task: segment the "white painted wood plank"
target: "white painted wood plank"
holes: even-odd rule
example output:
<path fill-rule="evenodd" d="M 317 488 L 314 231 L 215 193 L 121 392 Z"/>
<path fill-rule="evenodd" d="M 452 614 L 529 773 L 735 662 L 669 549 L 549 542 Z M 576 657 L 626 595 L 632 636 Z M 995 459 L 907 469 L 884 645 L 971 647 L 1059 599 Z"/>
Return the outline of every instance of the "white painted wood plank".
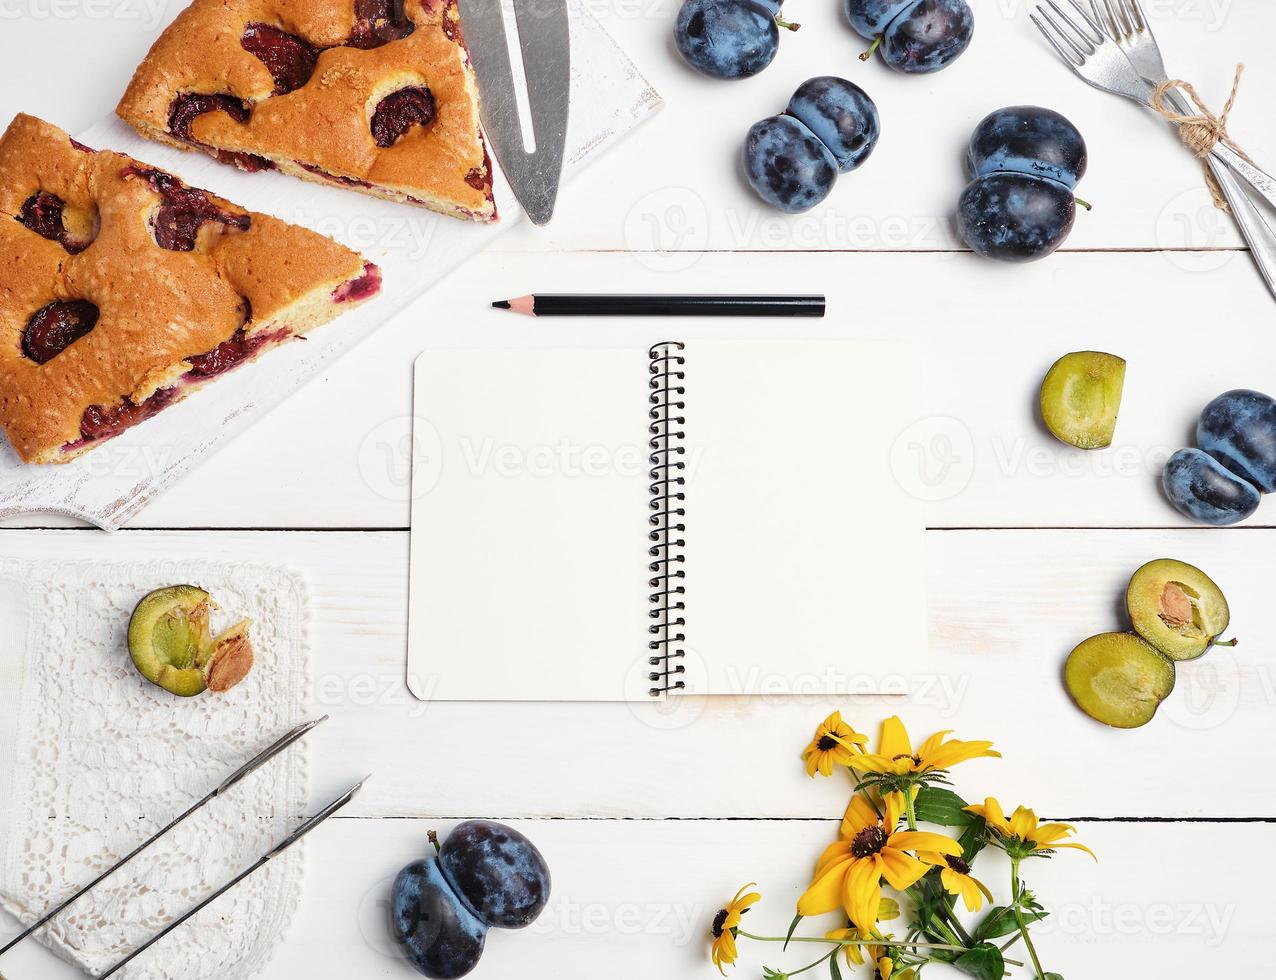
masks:
<path fill-rule="evenodd" d="M 757 880 L 764 899 L 747 917 L 748 930 L 765 935 L 784 934 L 808 872 L 823 846 L 836 832 L 835 822 L 625 822 L 529 821 L 516 824 L 543 850 L 554 875 L 553 895 L 542 917 L 525 931 L 492 933 L 474 980 L 502 977 L 711 977 L 707 934 L 715 911 L 746 881 Z M 1069 976 L 1203 976 L 1245 972 L 1270 937 L 1270 924 L 1260 885 L 1276 870 L 1268 824 L 1081 824 L 1077 835 L 1101 857 L 1097 866 L 1081 853 L 1063 851 L 1055 860 L 1029 862 L 1024 878 L 1056 916 L 1033 931 L 1045 968 Z M 451 823 L 338 819 L 312 836 L 305 898 L 294 926 L 261 980 L 341 975 L 407 980 L 416 976 L 398 955 L 385 924 L 390 886 L 399 868 L 426 853 L 429 828 L 445 834 Z M 744 943 L 733 977 L 757 977 L 762 965 L 796 968 L 819 954 L 810 946 L 781 953 L 777 944 Z M 68 980 L 79 975 L 32 944 L 5 963 L 13 980 L 37 975 L 47 980 Z M 1008 895 L 1005 863 L 993 856 L 976 864 L 997 897 Z M 1247 854 L 1245 876 L 1235 874 L 1237 854 Z M 803 934 L 814 934 L 823 922 L 807 922 Z M 1094 786 L 1078 793 L 1092 798 L 1102 791 Z M 961 976 L 937 966 L 935 976 Z"/>
<path fill-rule="evenodd" d="M 969 133 L 984 114 L 1006 104 L 1043 104 L 1073 118 L 1089 141 L 1093 166 L 1080 191 L 1097 209 L 1080 217 L 1069 248 L 1221 246 L 1240 242 L 1227 220 L 1209 211 L 1196 164 L 1165 127 L 1138 108 L 1086 87 L 1057 62 L 1026 17 L 1032 5 L 1024 0 L 981 0 L 975 3 L 977 28 L 973 47 L 953 67 L 932 76 L 907 77 L 855 58 L 866 44 L 843 23 L 838 3 L 794 4 L 804 29 L 783 39 L 776 63 L 753 79 L 728 84 L 702 78 L 682 65 L 670 41 L 677 0 L 595 0 L 589 5 L 670 103 L 662 117 L 565 192 L 556 222 L 546 230 L 520 229 L 501 249 L 797 248 L 943 249 L 955 246 L 950 217 L 965 181 L 960 162 Z M 13 0 L 4 7 L 7 85 L 0 94 L 0 119 L 20 110 L 41 114 L 72 131 L 111 112 L 129 76 L 160 28 L 184 6 L 183 0 L 130 0 L 118 3 Z M 862 85 L 880 104 L 884 135 L 874 156 L 859 173 L 844 178 L 826 203 L 804 217 L 787 218 L 762 207 L 737 174 L 737 153 L 750 124 L 782 109 L 796 85 L 812 74 L 842 74 Z M 1250 67 L 1233 119 L 1233 132 L 1259 161 L 1276 159 L 1276 134 L 1266 120 L 1264 95 L 1276 86 L 1276 69 L 1265 48 L 1276 22 L 1272 5 L 1231 0 L 1162 0 L 1148 4 L 1172 71 L 1193 79 L 1215 109 L 1229 90 L 1233 65 L 1242 60 Z"/>
<path fill-rule="evenodd" d="M 482 255 L 161 497 L 134 521 L 141 526 L 407 527 L 412 468 L 432 465 L 411 438 L 411 360 L 426 345 L 644 346 L 672 337 L 900 337 L 917 343 L 924 382 L 915 418 L 847 420 L 844 442 L 830 450 L 855 452 L 856 425 L 889 425 L 896 431 L 894 460 L 865 460 L 865 465 L 892 465 L 909 490 L 924 498 L 930 526 L 1187 526 L 1159 492 L 1159 473 L 1165 457 L 1188 441 L 1198 412 L 1215 395 L 1234 386 L 1276 391 L 1276 333 L 1270 329 L 1271 301 L 1243 253 L 1196 253 L 1211 271 L 1195 273 L 1182 254 L 1067 255 L 1033 266 L 1008 270 L 967 256 L 697 255 L 683 272 L 627 254 L 554 256 L 495 254 Z M 491 297 L 530 290 L 752 290 L 769 287 L 828 292 L 831 314 L 822 321 L 530 320 L 486 308 Z M 1057 355 L 1077 349 L 1108 350 L 1128 358 L 1126 390 L 1113 448 L 1084 453 L 1053 440 L 1037 418 L 1036 395 L 1040 380 Z M 1276 524 L 1270 502 L 1250 522 Z M 50 518 L 40 516 L 6 523 L 45 525 Z M 146 466 L 142 456 L 120 465 Z"/>
<path fill-rule="evenodd" d="M 355 815 L 404 816 L 733 817 L 823 817 L 836 809 L 839 790 L 805 776 L 798 758 L 816 724 L 835 708 L 874 739 L 881 719 L 899 711 L 918 740 L 937 730 L 955 728 L 959 737 L 993 739 L 1006 758 L 965 763 L 954 775 L 958 790 L 973 793 L 1009 785 L 1047 812 L 1074 817 L 1276 817 L 1276 792 L 1269 781 L 1252 778 L 1252 749 L 1268 744 L 1276 701 L 1276 675 L 1264 654 L 1263 617 L 1276 564 L 1276 531 L 1245 532 L 932 532 L 928 542 L 932 672 L 898 676 L 889 663 L 891 627 L 863 609 L 863 632 L 845 669 L 864 676 L 865 689 L 911 691 L 909 698 L 875 696 L 833 701 L 820 697 L 684 700 L 673 705 L 421 703 L 404 688 L 406 535 L 399 533 L 177 533 L 7 532 L 0 536 L 0 555 L 110 558 L 123 548 L 135 559 L 199 553 L 211 559 L 275 560 L 303 569 L 312 587 L 315 709 L 333 717 L 314 737 L 320 789 L 375 770 L 376 777 L 350 811 Z M 1162 554 L 1181 557 L 1210 571 L 1229 595 L 1240 649 L 1220 650 L 1181 668 L 1178 688 L 1150 726 L 1131 732 L 1110 731 L 1086 718 L 1069 701 L 1059 680 L 1063 661 L 1071 647 L 1093 633 L 1123 628 L 1117 605 L 1132 569 Z M 1226 793 L 1201 793 L 1195 779 L 1202 772 Z"/>

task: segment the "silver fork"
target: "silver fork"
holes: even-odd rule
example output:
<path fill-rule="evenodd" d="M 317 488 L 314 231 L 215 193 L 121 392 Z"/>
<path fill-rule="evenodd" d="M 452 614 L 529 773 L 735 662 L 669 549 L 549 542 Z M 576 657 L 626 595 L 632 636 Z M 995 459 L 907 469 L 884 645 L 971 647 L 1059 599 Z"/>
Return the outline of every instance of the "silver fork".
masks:
<path fill-rule="evenodd" d="M 1069 68 L 1092 87 L 1127 98 L 1151 110 L 1154 87 L 1140 73 L 1117 45 L 1074 0 L 1065 0 L 1076 12 L 1079 21 L 1075 20 L 1053 0 L 1045 0 L 1044 5 L 1038 5 L 1031 19 Z M 1229 147 L 1219 142 L 1209 154 L 1225 164 L 1270 204 L 1276 208 L 1276 179 L 1245 160 Z"/>
<path fill-rule="evenodd" d="M 1139 75 L 1155 88 L 1169 80 L 1162 54 L 1140 0 L 1090 0 L 1094 18 L 1125 55 Z M 1270 288 L 1276 295 L 1276 233 L 1233 174 L 1216 159 L 1210 158 L 1207 162 L 1250 246 L 1253 256 Z M 1190 114 L 1192 110 L 1187 101 L 1177 90 L 1168 90 L 1165 99 L 1180 114 Z"/>

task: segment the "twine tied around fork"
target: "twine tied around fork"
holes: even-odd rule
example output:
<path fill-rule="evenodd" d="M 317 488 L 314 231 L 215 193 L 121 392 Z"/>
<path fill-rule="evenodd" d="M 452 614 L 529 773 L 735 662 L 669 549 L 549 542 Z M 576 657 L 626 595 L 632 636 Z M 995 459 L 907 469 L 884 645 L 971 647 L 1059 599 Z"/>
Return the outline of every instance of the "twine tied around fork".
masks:
<path fill-rule="evenodd" d="M 1216 207 L 1225 212 L 1231 212 L 1226 197 L 1205 159 L 1219 143 L 1225 145 L 1247 161 L 1252 162 L 1248 156 L 1230 136 L 1227 130 L 1228 119 L 1236 100 L 1245 65 L 1238 64 L 1231 92 L 1220 115 L 1216 115 L 1205 105 L 1191 84 L 1182 79 L 1171 79 L 1157 86 L 1152 98 L 1152 107 L 1158 114 L 1177 127 L 1180 138 L 1201 160 L 1206 183 Z M 1166 93 L 1180 87 L 1189 97 L 1198 111 L 1194 114 L 1183 114 L 1165 104 Z"/>

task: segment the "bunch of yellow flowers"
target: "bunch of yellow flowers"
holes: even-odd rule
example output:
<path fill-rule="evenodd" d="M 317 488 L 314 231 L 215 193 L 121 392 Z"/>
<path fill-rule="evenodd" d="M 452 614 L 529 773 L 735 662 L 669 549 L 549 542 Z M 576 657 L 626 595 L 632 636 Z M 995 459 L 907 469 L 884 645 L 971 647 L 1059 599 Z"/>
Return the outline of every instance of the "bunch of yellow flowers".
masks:
<path fill-rule="evenodd" d="M 1028 928 L 1047 914 L 1019 877 L 1023 860 L 1050 857 L 1060 848 L 1089 849 L 1068 839 L 1075 829 L 1064 823 L 1040 823 L 1032 810 L 1019 805 L 1008 818 L 995 797 L 970 806 L 949 788 L 948 769 L 977 757 L 1000 757 L 990 742 L 954 740 L 947 731 L 934 734 L 915 749 L 901 720 L 893 716 L 882 723 L 876 753 L 867 750 L 869 740 L 833 713 L 819 725 L 802 756 L 808 775 L 831 776 L 835 768 L 849 773 L 854 788 L 837 836 L 818 859 L 810 885 L 797 902 L 796 914 L 786 936 L 758 936 L 742 930 L 743 917 L 762 897 L 746 884 L 712 922 L 711 960 L 721 973 L 738 958 L 738 941 L 821 944 L 828 947 L 820 958 L 788 973 L 763 967 L 763 980 L 784 980 L 826 963 L 833 980 L 842 980 L 837 954 L 841 951 L 848 966 L 871 965 L 876 980 L 912 980 L 927 962 L 948 962 L 976 980 L 1001 980 L 1009 966 L 1025 965 L 1004 955 L 1008 948 L 1022 939 L 1037 980 L 1062 980 L 1059 974 L 1044 972 Z M 1010 899 L 998 906 L 989 888 L 973 875 L 972 865 L 987 846 L 1004 851 L 1010 859 Z M 834 912 L 842 915 L 842 926 L 815 937 L 794 935 L 802 919 Z M 900 918 L 902 901 L 910 909 L 906 933 L 899 939 L 884 930 L 883 923 Z M 976 922 L 964 923 L 957 914 L 958 901 L 968 913 L 982 913 Z M 935 825 L 957 834 L 919 830 L 922 823 Z"/>

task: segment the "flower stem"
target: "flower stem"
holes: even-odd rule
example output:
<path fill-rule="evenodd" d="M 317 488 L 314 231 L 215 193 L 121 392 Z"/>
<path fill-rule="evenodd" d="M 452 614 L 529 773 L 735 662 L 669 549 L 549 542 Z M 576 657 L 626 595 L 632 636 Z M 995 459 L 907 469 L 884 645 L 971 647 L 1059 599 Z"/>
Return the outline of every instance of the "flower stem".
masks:
<path fill-rule="evenodd" d="M 917 820 L 915 810 L 915 805 L 912 791 L 913 787 L 910 786 L 902 792 L 905 800 L 906 814 L 910 831 L 915 831 L 917 828 Z"/>
<path fill-rule="evenodd" d="M 840 951 L 835 947 L 815 961 L 805 966 L 787 973 L 790 977 L 806 971 L 825 962 L 837 954 Z"/>
<path fill-rule="evenodd" d="M 974 946 L 973 939 L 965 929 L 957 917 L 955 907 L 955 899 L 945 894 L 944 899 L 944 907 L 947 913 L 947 919 L 952 926 L 956 931 L 962 942 L 969 946 Z"/>
<path fill-rule="evenodd" d="M 1012 858 L 1011 864 L 1013 909 L 1018 927 L 1030 956 L 1037 978 L 1042 978 L 1046 976 L 1028 932 L 1026 923 L 1022 913 L 1021 902 L 1021 891 L 1019 877 L 1019 858 Z"/>

